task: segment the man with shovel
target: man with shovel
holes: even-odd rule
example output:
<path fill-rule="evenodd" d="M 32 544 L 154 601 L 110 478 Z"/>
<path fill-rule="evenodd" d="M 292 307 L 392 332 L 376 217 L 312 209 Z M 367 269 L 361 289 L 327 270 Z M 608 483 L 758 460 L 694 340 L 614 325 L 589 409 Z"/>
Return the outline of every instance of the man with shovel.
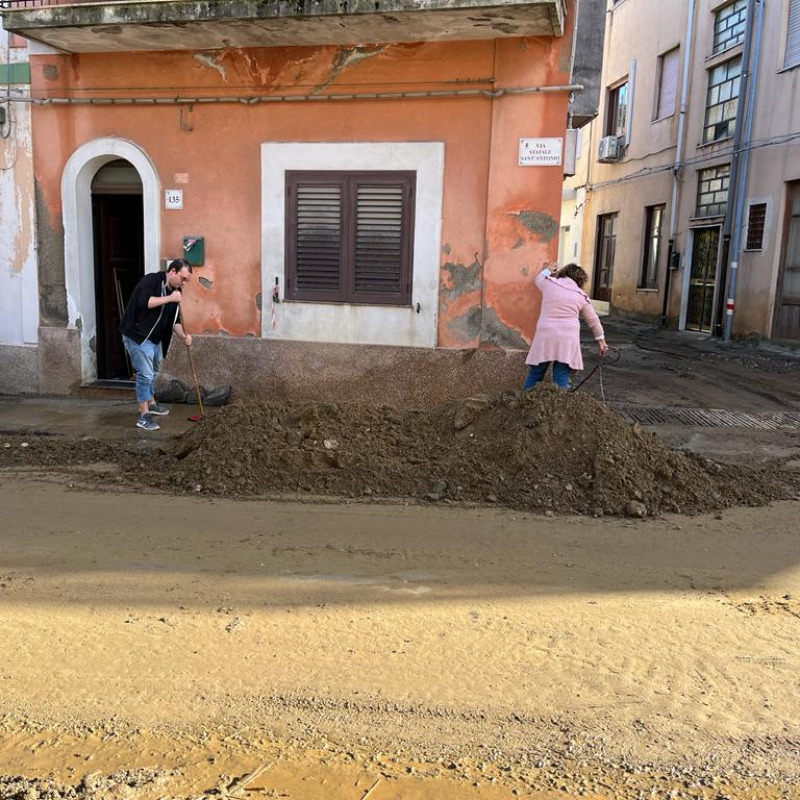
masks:
<path fill-rule="evenodd" d="M 155 401 L 153 387 L 160 363 L 169 347 L 173 330 L 187 347 L 191 347 L 192 337 L 184 331 L 179 319 L 179 313 L 183 286 L 191 280 L 192 267 L 187 260 L 180 258 L 172 261 L 166 272 L 147 273 L 137 284 L 125 309 L 120 326 L 124 345 L 136 374 L 136 397 L 139 409 L 139 417 L 135 426 L 147 431 L 159 430 L 160 426 L 153 420 L 153 416 L 162 416 L 169 413 L 168 409 Z"/>

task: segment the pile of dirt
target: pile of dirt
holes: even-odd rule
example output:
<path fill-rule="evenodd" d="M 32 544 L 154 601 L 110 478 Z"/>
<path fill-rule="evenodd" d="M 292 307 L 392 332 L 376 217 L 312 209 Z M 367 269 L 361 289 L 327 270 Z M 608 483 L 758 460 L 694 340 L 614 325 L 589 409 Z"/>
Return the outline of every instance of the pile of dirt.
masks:
<path fill-rule="evenodd" d="M 401 411 L 395 408 L 362 405 L 257 403 L 227 407 L 181 438 L 161 469 L 148 471 L 138 477 L 155 487 L 224 495 L 256 495 L 291 492 L 357 497 L 388 497 L 487 502 L 560 513 L 582 513 L 642 516 L 663 511 L 696 512 L 739 504 L 758 504 L 788 495 L 788 486 L 776 485 L 773 476 L 716 464 L 690 454 L 667 450 L 655 435 L 644 433 L 587 393 L 566 394 L 544 384 L 532 393 L 474 397 L 427 411 Z"/>
<path fill-rule="evenodd" d="M 427 411 L 399 410 L 391 407 L 348 404 L 251 403 L 226 407 L 162 449 L 145 452 L 135 443 L 120 447 L 89 440 L 59 443 L 52 439 L 0 450 L 0 463 L 53 465 L 111 461 L 123 472 L 115 480 L 173 492 L 236 496 L 300 493 L 349 497 L 399 498 L 490 503 L 556 513 L 645 516 L 665 511 L 695 513 L 740 504 L 760 504 L 793 495 L 789 475 L 724 466 L 688 453 L 668 450 L 656 436 L 631 425 L 588 393 L 566 394 L 544 384 L 532 392 L 473 397 Z"/>

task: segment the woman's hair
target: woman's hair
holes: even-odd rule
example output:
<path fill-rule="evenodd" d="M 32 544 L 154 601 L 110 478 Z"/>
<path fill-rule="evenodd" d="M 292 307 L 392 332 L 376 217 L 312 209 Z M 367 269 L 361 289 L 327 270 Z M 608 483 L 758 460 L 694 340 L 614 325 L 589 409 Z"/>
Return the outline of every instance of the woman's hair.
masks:
<path fill-rule="evenodd" d="M 578 265 L 574 263 L 571 263 L 561 268 L 558 273 L 558 277 L 564 277 L 572 279 L 577 284 L 579 288 L 583 288 L 588 279 L 587 273 Z"/>

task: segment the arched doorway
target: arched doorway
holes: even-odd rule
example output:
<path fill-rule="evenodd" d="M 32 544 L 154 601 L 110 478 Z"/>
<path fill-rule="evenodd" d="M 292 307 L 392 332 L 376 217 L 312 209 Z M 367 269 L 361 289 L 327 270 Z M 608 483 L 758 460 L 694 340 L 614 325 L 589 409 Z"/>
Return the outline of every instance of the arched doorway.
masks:
<path fill-rule="evenodd" d="M 143 271 L 149 273 L 159 270 L 160 232 L 160 184 L 156 170 L 146 153 L 132 142 L 114 136 L 90 141 L 80 146 L 70 157 L 65 166 L 61 181 L 65 270 L 69 327 L 79 331 L 81 378 L 84 385 L 98 379 L 98 361 L 97 354 L 98 336 L 110 342 L 110 334 L 105 334 L 106 316 L 99 316 L 98 298 L 105 295 L 105 290 L 95 290 L 97 257 L 94 212 L 94 196 L 103 196 L 101 191 L 95 192 L 95 178 L 107 164 L 121 161 L 135 169 L 141 184 L 140 204 L 142 209 Z M 109 172 L 105 178 L 114 179 L 114 173 Z M 112 294 L 116 293 L 112 279 Z M 112 307 L 116 301 L 112 295 Z M 115 177 L 122 179 L 118 172 Z"/>
<path fill-rule="evenodd" d="M 144 245 L 142 181 L 134 166 L 124 159 L 107 162 L 95 175 L 91 185 L 94 247 L 94 275 L 97 324 L 95 346 L 98 381 L 115 381 L 131 379 L 132 374 L 131 366 L 122 344 L 119 328 L 122 315 L 135 286 L 144 273 Z"/>

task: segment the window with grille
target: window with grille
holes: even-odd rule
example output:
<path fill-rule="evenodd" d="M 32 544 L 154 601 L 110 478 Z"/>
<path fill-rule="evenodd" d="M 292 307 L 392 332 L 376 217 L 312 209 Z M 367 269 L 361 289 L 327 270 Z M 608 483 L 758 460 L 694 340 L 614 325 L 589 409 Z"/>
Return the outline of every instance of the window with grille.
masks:
<path fill-rule="evenodd" d="M 698 195 L 696 213 L 696 217 L 721 216 L 725 214 L 728 198 L 730 175 L 730 165 L 723 165 L 718 167 L 703 170 L 698 173 Z"/>
<path fill-rule="evenodd" d="M 788 68 L 800 65 L 800 0 L 790 0 L 788 16 L 786 48 L 784 59 L 784 68 Z"/>
<path fill-rule="evenodd" d="M 713 53 L 717 54 L 733 47 L 743 42 L 745 33 L 747 5 L 747 0 L 736 0 L 715 13 Z"/>
<path fill-rule="evenodd" d="M 679 62 L 680 50 L 677 48 L 659 57 L 659 71 L 658 94 L 656 101 L 655 121 L 673 115 L 675 111 L 677 95 L 679 71 Z"/>
<path fill-rule="evenodd" d="M 627 123 L 629 90 L 628 83 L 626 82 L 608 91 L 608 102 L 606 120 L 606 135 L 611 136 L 624 137 L 627 132 Z"/>
<path fill-rule="evenodd" d="M 408 305 L 411 300 L 411 290 L 415 176 L 414 172 L 306 172 L 287 172 L 287 210 L 286 285 L 288 300 L 398 305 Z"/>
<path fill-rule="evenodd" d="M 708 143 L 734 135 L 741 76 L 742 58 L 738 57 L 712 68 L 709 73 L 709 83 L 708 88 L 703 143 Z"/>
<path fill-rule="evenodd" d="M 749 212 L 746 245 L 745 249 L 751 251 L 758 251 L 763 249 L 763 244 L 765 228 L 767 205 L 764 203 L 750 205 Z"/>
<path fill-rule="evenodd" d="M 665 205 L 646 207 L 646 217 L 644 251 L 641 277 L 639 288 L 645 288 L 652 289 L 657 288 L 657 273 L 663 247 L 663 226 Z"/>

